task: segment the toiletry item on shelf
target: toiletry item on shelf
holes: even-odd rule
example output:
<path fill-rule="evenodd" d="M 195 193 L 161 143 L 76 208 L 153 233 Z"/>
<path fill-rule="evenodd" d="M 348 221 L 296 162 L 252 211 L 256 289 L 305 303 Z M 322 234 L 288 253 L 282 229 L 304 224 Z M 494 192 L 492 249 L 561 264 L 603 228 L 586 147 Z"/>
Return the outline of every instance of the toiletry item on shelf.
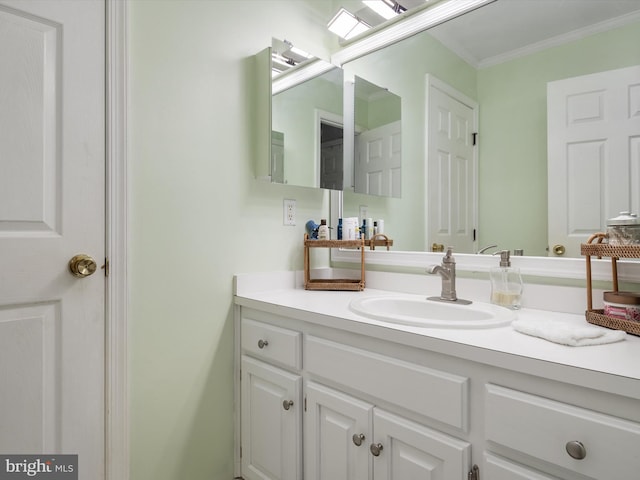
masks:
<path fill-rule="evenodd" d="M 384 228 L 384 221 L 383 219 L 379 219 L 375 222 L 377 222 L 378 232 L 376 233 L 383 234 L 385 233 Z"/>
<path fill-rule="evenodd" d="M 337 240 L 342 240 L 343 238 L 343 229 L 342 218 L 340 218 L 338 219 L 337 232 Z"/>
<path fill-rule="evenodd" d="M 319 225 L 318 225 L 312 220 L 306 221 L 305 228 L 307 235 L 308 233 L 309 239 L 317 239 L 318 237 L 318 231 Z"/>
<path fill-rule="evenodd" d="M 510 253 L 507 249 L 500 252 L 501 257 L 499 266 L 490 269 L 491 293 L 491 303 L 513 309 L 519 309 L 521 306 L 521 300 L 523 289 L 523 282 L 518 267 L 511 267 L 510 257 Z"/>
<path fill-rule="evenodd" d="M 368 239 L 367 232 L 367 220 L 368 219 L 364 218 L 362 220 L 362 225 L 360 229 L 360 238 Z"/>
<path fill-rule="evenodd" d="M 625 211 L 623 211 L 616 217 L 607 220 L 607 232 L 608 243 L 612 245 L 640 245 L 640 218 L 635 214 Z"/>
<path fill-rule="evenodd" d="M 358 221 L 357 217 L 348 217 L 343 219 L 343 240 L 355 240 L 359 239 L 359 228 Z"/>
<path fill-rule="evenodd" d="M 330 239 L 329 228 L 327 225 L 327 223 L 326 219 L 321 219 L 321 223 L 319 227 L 318 228 L 318 234 L 317 236 L 318 240 L 328 240 Z"/>
<path fill-rule="evenodd" d="M 365 238 L 369 240 L 373 238 L 374 234 L 374 223 L 372 219 L 373 218 L 367 218 L 366 221 L 366 229 L 367 229 Z"/>
<path fill-rule="evenodd" d="M 609 291 L 603 293 L 604 307 L 604 314 L 611 317 L 619 319 L 640 322 L 640 293 L 636 292 Z"/>

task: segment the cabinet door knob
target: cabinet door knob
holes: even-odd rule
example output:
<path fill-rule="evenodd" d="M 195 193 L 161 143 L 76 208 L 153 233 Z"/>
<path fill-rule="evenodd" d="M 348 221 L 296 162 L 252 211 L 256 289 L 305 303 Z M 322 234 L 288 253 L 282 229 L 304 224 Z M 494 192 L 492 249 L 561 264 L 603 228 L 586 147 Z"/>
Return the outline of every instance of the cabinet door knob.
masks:
<path fill-rule="evenodd" d="M 260 339 L 258 342 L 258 346 L 261 350 L 262 349 L 270 344 L 267 342 L 269 341 Z"/>
<path fill-rule="evenodd" d="M 566 443 L 566 450 L 569 455 L 573 458 L 579 460 L 586 458 L 586 450 L 583 444 L 579 441 L 570 441 Z"/>
<path fill-rule="evenodd" d="M 354 434 L 352 438 L 353 443 L 357 446 L 361 446 L 363 442 L 365 439 L 365 435 L 361 433 L 359 434 Z"/>
<path fill-rule="evenodd" d="M 383 445 L 379 443 L 377 444 L 371 444 L 370 446 L 370 450 L 372 454 L 372 455 L 376 456 L 376 457 L 380 455 L 380 454 L 383 449 Z"/>
<path fill-rule="evenodd" d="M 283 406 L 284 410 L 289 410 L 294 404 L 295 403 L 291 400 L 284 400 L 283 402 Z"/>

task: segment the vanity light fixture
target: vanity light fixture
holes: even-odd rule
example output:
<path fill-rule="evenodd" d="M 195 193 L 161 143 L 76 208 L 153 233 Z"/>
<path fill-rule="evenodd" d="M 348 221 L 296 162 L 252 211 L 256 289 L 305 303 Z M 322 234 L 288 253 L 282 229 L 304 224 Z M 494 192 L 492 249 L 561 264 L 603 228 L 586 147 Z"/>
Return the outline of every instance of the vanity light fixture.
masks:
<path fill-rule="evenodd" d="M 349 39 L 371 28 L 368 24 L 364 22 L 348 11 L 344 8 L 340 8 L 336 15 L 331 19 L 327 26 L 329 30 L 344 39 Z"/>
<path fill-rule="evenodd" d="M 391 19 L 403 12 L 407 10 L 396 2 L 392 0 L 363 0 L 362 4 L 364 4 L 368 7 L 387 20 Z"/>

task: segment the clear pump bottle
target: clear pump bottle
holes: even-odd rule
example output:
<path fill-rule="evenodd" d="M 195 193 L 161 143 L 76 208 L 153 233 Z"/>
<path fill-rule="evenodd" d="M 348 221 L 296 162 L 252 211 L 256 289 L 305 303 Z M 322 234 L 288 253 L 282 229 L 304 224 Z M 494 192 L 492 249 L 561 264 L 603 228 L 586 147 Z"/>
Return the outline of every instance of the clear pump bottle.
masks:
<path fill-rule="evenodd" d="M 513 309 L 520 309 L 523 289 L 523 283 L 520 271 L 517 267 L 512 267 L 510 260 L 510 253 L 507 249 L 500 252 L 500 263 L 498 267 L 491 268 L 490 272 L 491 290 L 491 303 Z"/>

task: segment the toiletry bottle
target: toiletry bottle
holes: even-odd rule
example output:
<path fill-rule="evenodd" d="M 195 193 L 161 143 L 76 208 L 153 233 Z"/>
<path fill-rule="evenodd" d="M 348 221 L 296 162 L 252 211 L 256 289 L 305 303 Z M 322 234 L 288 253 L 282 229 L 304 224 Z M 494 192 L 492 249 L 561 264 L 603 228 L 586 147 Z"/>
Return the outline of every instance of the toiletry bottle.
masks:
<path fill-rule="evenodd" d="M 368 239 L 372 239 L 374 235 L 374 223 L 372 218 L 367 218 L 366 229 L 367 227 L 366 237 L 364 238 Z"/>
<path fill-rule="evenodd" d="M 340 218 L 338 219 L 337 232 L 337 239 L 342 241 L 343 235 L 342 227 L 343 228 L 342 222 L 342 218 Z"/>
<path fill-rule="evenodd" d="M 368 239 L 367 234 L 368 233 L 367 228 L 367 222 L 366 218 L 364 218 L 363 217 L 362 224 L 360 231 L 360 238 Z"/>
<path fill-rule="evenodd" d="M 329 240 L 330 238 L 329 233 L 329 229 L 326 222 L 327 222 L 326 219 L 321 219 L 321 223 L 319 227 L 318 228 L 318 234 L 317 236 L 318 240 Z"/>
<path fill-rule="evenodd" d="M 490 269 L 491 292 L 491 303 L 513 309 L 519 309 L 521 306 L 521 300 L 523 288 L 523 282 L 518 267 L 511 267 L 510 257 L 510 253 L 507 249 L 500 252 L 500 263 L 498 267 L 494 267 Z"/>

